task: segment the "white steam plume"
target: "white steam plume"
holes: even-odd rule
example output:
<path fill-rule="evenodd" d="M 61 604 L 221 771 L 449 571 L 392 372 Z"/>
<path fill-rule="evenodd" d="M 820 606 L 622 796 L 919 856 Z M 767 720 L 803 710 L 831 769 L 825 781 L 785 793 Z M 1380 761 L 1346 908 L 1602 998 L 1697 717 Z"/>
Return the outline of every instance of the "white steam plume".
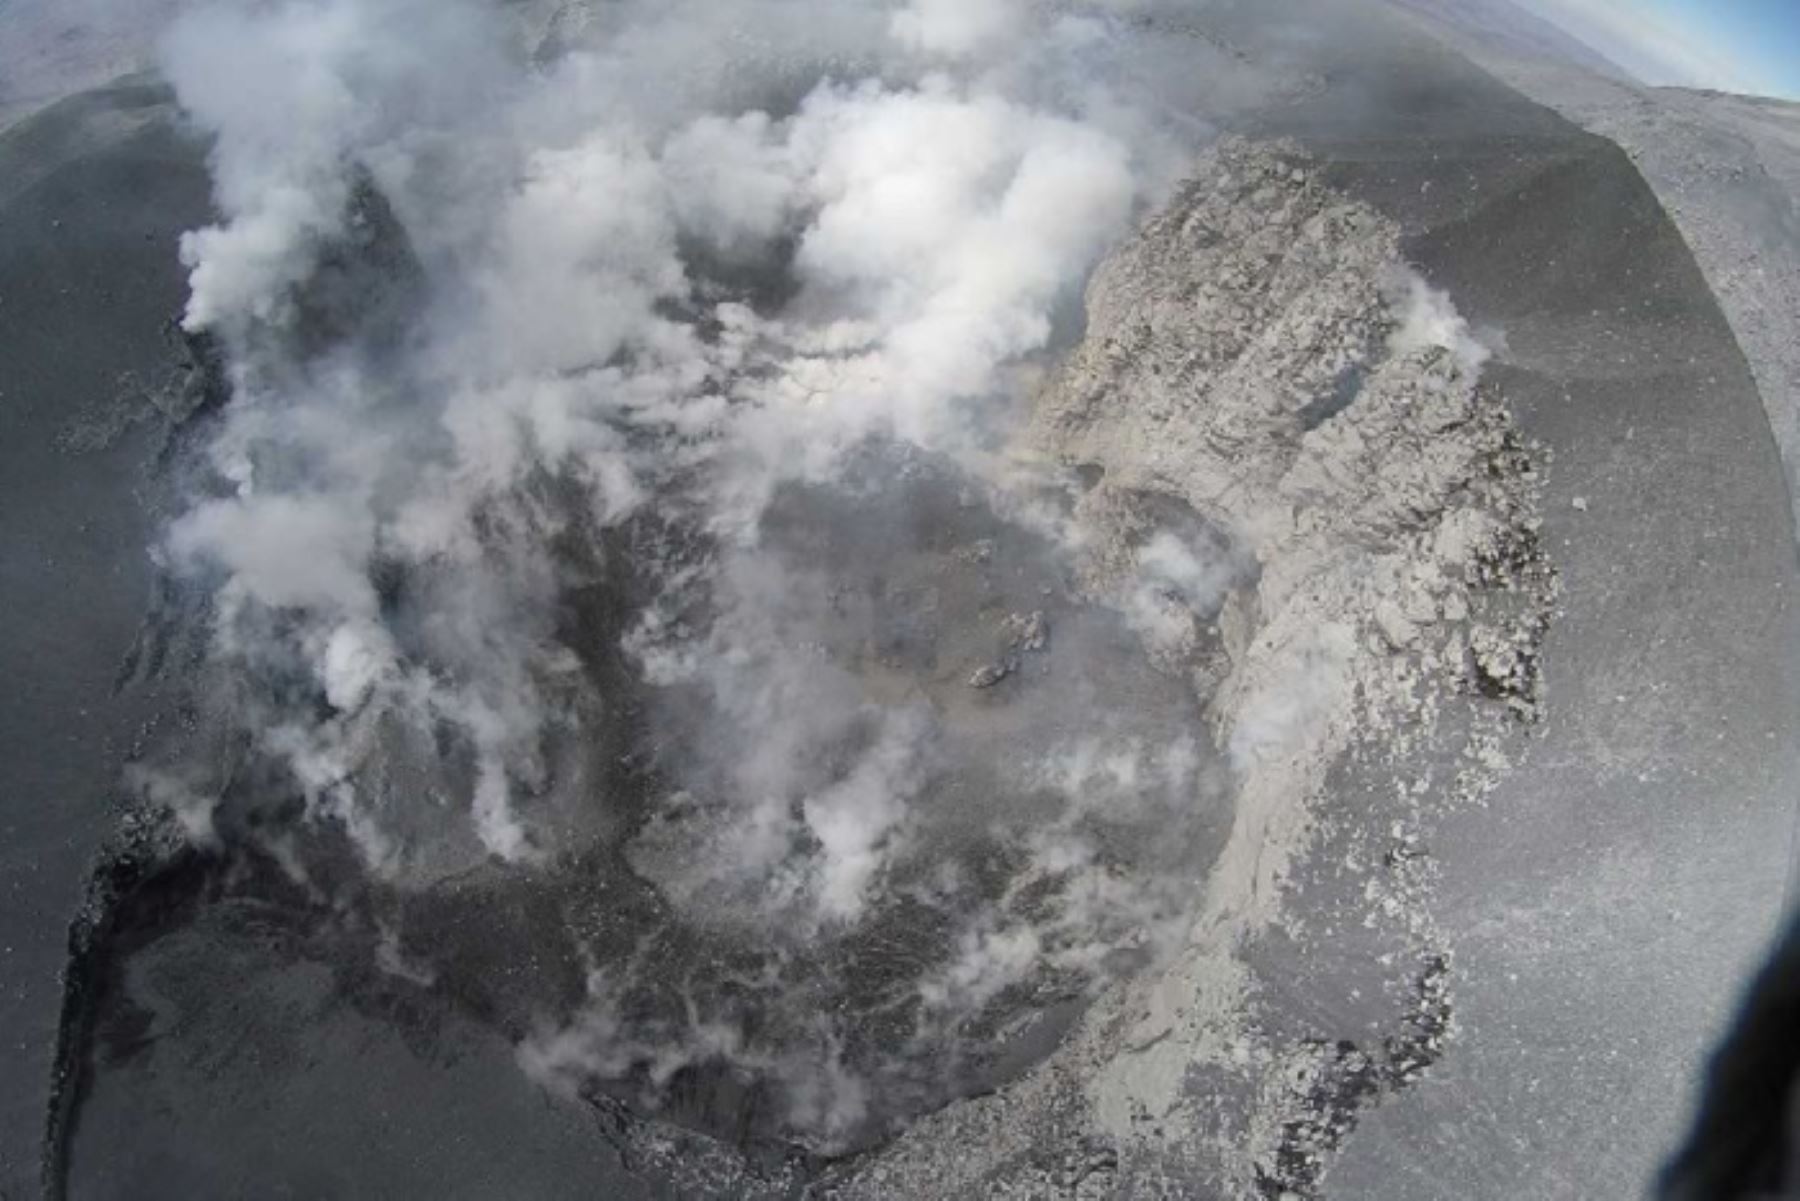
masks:
<path fill-rule="evenodd" d="M 809 627 L 850 605 L 823 564 L 798 565 L 767 546 L 771 511 L 786 489 L 857 488 L 856 456 L 873 443 L 954 467 L 974 490 L 1004 490 L 993 456 L 1035 368 L 1066 337 L 1091 266 L 1176 179 L 1206 129 L 1190 115 L 1254 92 L 1227 53 L 1165 30 L 1180 4 L 1021 0 L 673 0 L 531 8 L 472 0 L 249 0 L 194 8 L 164 39 L 163 64 L 190 116 L 212 136 L 218 222 L 182 240 L 192 288 L 184 324 L 224 342 L 233 391 L 208 449 L 217 485 L 173 524 L 162 553 L 210 590 L 217 656 L 250 682 L 240 716 L 316 815 L 346 832 L 372 870 L 409 884 L 503 862 L 547 863 L 607 823 L 611 731 L 631 707 L 596 664 L 693 705 L 689 725 L 655 730 L 692 752 L 631 855 L 684 917 L 725 910 L 781 937 L 835 936 L 857 924 L 925 837 L 919 812 L 943 765 L 944 704 L 1013 738 L 956 675 L 951 702 L 918 683 L 876 686 L 815 646 Z M 1010 781 L 1059 814 L 1021 853 L 1035 886 L 974 917 L 921 994 L 930 1030 L 945 1031 L 1041 967 L 1093 973 L 1109 948 L 1157 939 L 1176 906 L 1124 878 L 1095 828 L 1165 820 L 1203 793 L 1202 750 L 1162 708 L 1151 729 L 1092 723 L 1074 692 L 1011 757 L 1042 754 Z M 592 1013 L 534 1043 L 527 1060 L 547 1076 L 653 1062 L 660 1081 L 688 1062 L 719 1055 L 785 1080 L 798 1122 L 837 1135 L 860 1119 L 863 1087 L 832 1052 L 826 1073 L 707 1019 L 677 1033 L 624 1029 L 597 983 Z M 1141 549 L 1142 587 L 1123 617 L 1151 643 L 1183 644 L 1240 567 L 1164 533 Z M 636 590 L 629 614 L 596 619 L 591 596 Z"/>
<path fill-rule="evenodd" d="M 707 465 L 715 530 L 752 541 L 761 504 L 782 477 L 832 478 L 846 449 L 874 432 L 959 454 L 1011 388 L 1010 369 L 1046 347 L 1056 312 L 1141 201 L 1170 175 L 1172 142 L 1138 79 L 1115 69 L 1131 32 L 1106 5 L 1040 7 L 1005 1 L 864 6 L 786 2 L 615 6 L 591 13 L 584 43 L 534 66 L 518 29 L 475 0 L 287 0 L 193 10 L 167 36 L 163 61 L 186 109 L 217 138 L 212 156 L 221 221 L 183 239 L 193 287 L 185 323 L 223 335 L 235 351 L 237 393 L 214 458 L 236 493 L 202 503 L 173 530 L 173 561 L 219 569 L 221 644 L 235 654 L 274 637 L 307 667 L 341 724 L 385 710 L 458 725 L 480 758 L 472 807 L 490 851 L 525 854 L 511 795 L 531 780 L 559 656 L 546 611 L 557 571 L 542 548 L 569 520 L 527 492 L 536 473 L 578 481 L 598 529 L 626 519 L 664 479 Z M 361 222 L 358 181 L 370 181 L 403 231 L 430 297 L 397 356 L 318 359 L 301 373 L 271 366 L 270 340 L 304 322 L 302 283 Z M 707 290 L 685 257 L 688 245 L 761 271 L 786 253 L 793 298 L 759 311 Z M 426 577 L 430 614 L 403 631 L 387 630 L 370 571 L 377 560 Z M 697 302 L 723 333 L 703 340 L 690 316 Z M 316 760 L 343 741 L 335 730 L 308 743 Z M 341 763 L 333 785 L 353 790 L 353 764 Z"/>

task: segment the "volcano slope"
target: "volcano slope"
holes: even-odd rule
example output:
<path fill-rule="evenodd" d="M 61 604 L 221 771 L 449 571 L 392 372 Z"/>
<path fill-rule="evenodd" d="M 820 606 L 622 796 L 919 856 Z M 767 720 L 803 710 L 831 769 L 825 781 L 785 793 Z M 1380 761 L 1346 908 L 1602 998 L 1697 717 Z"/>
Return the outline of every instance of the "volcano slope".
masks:
<path fill-rule="evenodd" d="M 787 578 L 818 581 L 766 603 L 767 577 L 695 525 L 676 477 L 658 518 L 600 533 L 553 521 L 578 584 L 558 603 L 575 670 L 552 658 L 531 667 L 570 720 L 550 734 L 529 837 L 513 861 L 426 810 L 388 836 L 431 848 L 372 873 L 350 812 L 317 816 L 241 736 L 267 698 L 218 673 L 193 596 L 166 592 L 118 695 L 168 707 L 168 730 L 132 753 L 139 767 L 200 762 L 216 775 L 209 841 L 196 846 L 161 804 L 129 810 L 75 929 L 46 1155 L 52 1193 L 71 1195 L 1632 1195 L 1673 1139 L 1681 1104 L 1668 1081 L 1687 1077 L 1779 904 L 1793 703 L 1788 501 L 1754 386 L 1680 239 L 1627 160 L 1429 45 L 1378 25 L 1312 94 L 1238 119 L 1184 187 L 1105 262 L 1089 290 L 1084 335 L 1034 394 L 1029 417 L 981 468 L 872 443 L 852 485 L 787 487 L 765 508 L 760 535 Z M 148 338 L 120 366 L 177 383 L 175 451 L 102 412 L 70 420 L 43 389 L 34 434 L 17 443 L 39 472 L 72 479 L 91 460 L 54 457 L 57 436 L 154 469 L 144 500 L 187 488 L 218 368 L 206 348 Z M 758 843 L 765 820 L 719 802 L 752 747 L 718 747 L 707 738 L 771 679 L 817 705 L 785 763 L 812 764 L 810 834 Z M 478 804 L 474 750 L 371 721 L 357 737 L 360 786 Z M 376 196 L 363 197 L 364 235 L 327 262 L 324 294 L 406 306 L 409 268 Z M 46 156 L 57 129 L 90 171 L 133 160 L 89 131 L 112 128 L 116 98 L 47 113 L 8 136 L 9 149 Z M 8 222 L 19 291 L 49 246 L 105 244 L 117 217 L 59 200 L 41 223 Z M 95 841 L 106 787 L 96 774 L 94 833 L 59 825 L 21 847 L 13 873 L 47 913 L 74 875 L 26 884 Z M 834 821 L 872 764 L 918 808 L 903 826 Z M 684 675 L 684 623 L 756 652 L 719 674 Z M 1266 12 L 1215 12 L 1214 37 L 1280 62 Z M 113 280 L 59 270 L 71 308 L 56 328 L 94 337 L 89 319 Z M 95 587 L 62 555 L 37 578 L 52 593 Z M 43 736 L 18 723 L 9 763 L 47 763 Z M 401 610 L 434 581 L 398 573 L 377 582 Z M 146 130 L 168 119 L 160 97 L 124 92 Z M 119 494 L 81 495 L 101 522 L 133 511 Z M 151 205 L 169 238 L 199 214 Z M 20 927 L 53 946 L 61 927 L 43 916 Z"/>

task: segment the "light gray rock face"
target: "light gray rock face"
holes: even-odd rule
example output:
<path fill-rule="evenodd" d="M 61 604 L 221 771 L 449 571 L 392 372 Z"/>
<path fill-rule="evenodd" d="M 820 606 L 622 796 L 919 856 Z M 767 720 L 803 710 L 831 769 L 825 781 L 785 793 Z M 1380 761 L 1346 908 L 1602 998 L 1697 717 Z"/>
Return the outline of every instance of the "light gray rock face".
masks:
<path fill-rule="evenodd" d="M 1504 770 L 1517 718 L 1535 715 L 1537 654 L 1554 585 L 1534 542 L 1536 470 L 1499 397 L 1477 385 L 1485 352 L 1446 300 L 1401 270 L 1396 224 L 1325 184 L 1300 149 L 1229 141 L 1201 161 L 1192 180 L 1099 268 L 1088 290 L 1088 332 L 1036 406 L 1028 442 L 1095 481 L 1075 509 L 1092 552 L 1087 586 L 1102 596 L 1157 564 L 1153 498 L 1178 499 L 1230 534 L 1245 563 L 1216 577 L 1225 661 L 1186 657 L 1179 637 L 1151 643 L 1171 670 L 1190 671 L 1239 781 L 1233 832 L 1197 890 L 1183 941 L 1152 970 L 1114 990 L 1043 1070 L 992 1098 L 958 1105 L 924 1122 L 857 1178 L 866 1195 L 1313 1195 L 1364 1109 L 1419 1082 L 1444 1053 L 1454 1020 L 1449 948 L 1432 915 L 1424 832 L 1442 813 L 1478 800 Z M 1320 1021 L 1319 1003 L 1355 1010 L 1354 1022 Z M 1334 803 L 1358 773 L 1365 764 L 1357 805 Z M 1356 970 L 1319 972 L 1355 946 Z"/>
<path fill-rule="evenodd" d="M 1298 135 L 1328 163 L 1319 174 L 1400 225 L 1402 251 L 1475 324 L 1506 335 L 1485 376 L 1502 389 L 1523 434 L 1555 450 L 1546 472 L 1542 540 L 1561 576 L 1559 615 L 1542 646 L 1547 712 L 1512 771 L 1480 805 L 1449 808 L 1417 835 L 1401 826 L 1389 855 L 1402 881 L 1422 880 L 1432 929 L 1452 951 L 1446 980 L 1426 965 L 1415 980 L 1415 1030 L 1434 1040 L 1437 997 L 1450 999 L 1449 1041 L 1420 1086 L 1381 1100 L 1353 1037 L 1369 1028 L 1382 955 L 1353 924 L 1318 923 L 1330 935 L 1298 950 L 1273 933 L 1252 956 L 1272 1029 L 1310 1029 L 1321 1053 L 1290 1064 L 1302 1089 L 1333 1078 L 1364 1083 L 1332 1093 L 1352 1104 L 1296 1121 L 1293 1141 L 1261 1173 L 1200 1168 L 1184 1195 L 1279 1195 L 1393 1199 L 1640 1196 L 1679 1139 L 1703 1062 L 1782 911 L 1792 824 L 1797 637 L 1788 493 L 1757 387 L 1689 249 L 1627 157 L 1461 63 L 1413 45 L 1380 70 L 1263 121 L 1257 128 Z M 922 1133 L 967 1149 L 989 1146 L 1012 1168 L 985 1178 L 905 1140 L 883 1167 L 920 1196 L 951 1196 L 1004 1179 L 1017 1195 L 1156 1196 L 1155 1174 L 1108 1142 L 1096 1150 L 1077 1103 L 1039 1108 L 1017 1091 L 986 1110 L 962 1105 Z M 1402 773 L 1348 763 L 1335 773 L 1323 813 L 1358 820 L 1390 798 Z M 1326 838 L 1288 885 L 1300 926 L 1331 910 L 1332 881 L 1355 857 Z M 1163 1076 L 1219 1090 L 1221 1115 L 1253 1113 L 1258 1101 L 1186 1066 Z M 1172 992 L 1195 1008 L 1232 987 L 1230 972 L 1196 973 Z M 1148 1062 L 1171 1038 L 1134 1042 L 1136 1085 L 1158 1079 Z M 1493 646 L 1482 656 L 1504 679 L 1511 656 Z M 1094 1081 L 1104 1070 L 1075 1062 L 1066 1075 Z M 1124 1107 L 1155 1132 L 1163 1115 Z M 1211 1133 L 1239 1134 L 1222 1115 Z"/>

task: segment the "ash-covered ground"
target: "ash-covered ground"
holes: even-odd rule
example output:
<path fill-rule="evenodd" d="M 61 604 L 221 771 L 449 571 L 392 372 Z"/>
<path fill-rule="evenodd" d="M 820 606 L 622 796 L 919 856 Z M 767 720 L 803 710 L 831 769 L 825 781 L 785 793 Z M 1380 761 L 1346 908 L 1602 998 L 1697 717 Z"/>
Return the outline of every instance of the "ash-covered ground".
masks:
<path fill-rule="evenodd" d="M 1800 104 L 1771 98 L 1642 85 L 1614 68 L 1592 64 L 1568 52 L 1532 54 L 1505 35 L 1521 18 L 1509 4 L 1495 11 L 1493 27 L 1469 26 L 1462 12 L 1413 4 L 1429 29 L 1527 95 L 1624 149 L 1667 209 L 1698 262 L 1730 323 L 1755 377 L 1791 482 L 1800 445 L 1800 418 L 1792 399 L 1800 393 L 1800 352 L 1791 333 L 1800 316 L 1800 219 L 1794 199 L 1800 192 Z"/>
<path fill-rule="evenodd" d="M 157 52 L 184 120 L 166 162 L 205 157 L 215 210 L 179 239 L 184 304 L 156 315 L 165 360 L 58 421 L 58 445 L 79 456 L 159 437 L 146 480 L 156 597 L 116 687 L 155 698 L 126 755 L 121 815 L 74 933 L 45 1158 L 53 1195 L 379 1195 L 1322 1196 L 1365 1125 L 1413 1112 L 1431 1075 L 1555 1041 L 1495 1033 L 1489 978 L 1507 959 L 1459 899 L 1498 886 L 1518 814 L 1575 846 L 1569 776 L 1531 775 L 1531 745 L 1591 729 L 1556 710 L 1557 646 L 1585 697 L 1596 670 L 1559 629 L 1595 626 L 1591 562 L 1541 501 L 1563 449 L 1598 442 L 1556 406 L 1607 413 L 1578 356 L 1544 354 L 1549 313 L 1517 251 L 1656 301 L 1672 332 L 1656 353 L 1702 365 L 1743 401 L 1667 224 L 1594 144 L 1356 6 L 752 2 L 531 6 L 337 0 L 184 11 Z M 1631 277 L 1573 220 L 1539 232 L 1515 191 L 1582 172 L 1636 224 Z M 1419 1178 L 1488 1144 L 1475 1135 L 1417 1156 Z M 163 127 L 125 104 L 91 119 L 110 132 Z M 1605 619 L 1625 639 L 1659 609 L 1636 603 Z M 1585 586 L 1558 600 L 1559 552 Z M 1768 524 L 1746 491 L 1742 538 Z M 1687 517 L 1644 505 L 1677 538 Z"/>

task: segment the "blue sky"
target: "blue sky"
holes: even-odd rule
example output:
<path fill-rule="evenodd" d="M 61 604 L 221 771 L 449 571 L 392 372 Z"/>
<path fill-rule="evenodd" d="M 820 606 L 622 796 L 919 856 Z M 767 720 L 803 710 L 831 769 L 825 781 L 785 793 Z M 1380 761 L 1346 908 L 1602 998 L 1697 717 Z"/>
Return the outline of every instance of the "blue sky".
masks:
<path fill-rule="evenodd" d="M 1707 87 L 1800 100 L 1800 0 L 1521 0 L 1524 6 L 1550 18 L 1648 83 Z"/>

